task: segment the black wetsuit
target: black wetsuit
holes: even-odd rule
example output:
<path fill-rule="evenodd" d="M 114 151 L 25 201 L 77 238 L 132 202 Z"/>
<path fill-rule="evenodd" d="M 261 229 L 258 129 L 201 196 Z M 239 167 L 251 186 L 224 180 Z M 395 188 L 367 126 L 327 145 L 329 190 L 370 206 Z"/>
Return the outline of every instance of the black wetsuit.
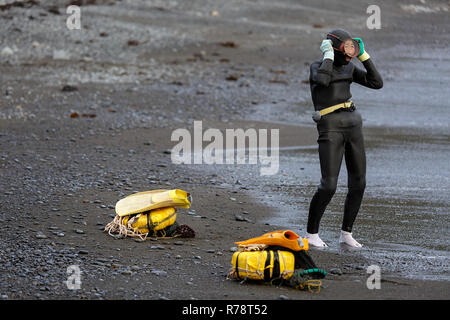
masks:
<path fill-rule="evenodd" d="M 336 190 L 338 178 L 343 156 L 345 157 L 348 175 L 348 193 L 345 201 L 342 231 L 351 232 L 353 224 L 360 207 L 365 187 L 366 163 L 364 144 L 362 130 L 362 119 L 360 113 L 353 108 L 339 110 L 324 116 L 317 122 L 319 151 L 321 171 L 321 182 L 310 204 L 307 228 L 307 232 L 311 234 L 318 233 L 320 220 L 327 206 Z M 312 64 L 310 70 L 310 87 L 315 110 L 319 110 L 348 101 L 351 97 L 350 84 L 354 82 L 373 89 L 380 89 L 383 85 L 382 79 L 370 58 L 363 62 L 366 71 L 357 67 L 351 62 L 346 65 L 343 59 L 335 54 L 335 60 L 326 59 L 317 61 Z"/>

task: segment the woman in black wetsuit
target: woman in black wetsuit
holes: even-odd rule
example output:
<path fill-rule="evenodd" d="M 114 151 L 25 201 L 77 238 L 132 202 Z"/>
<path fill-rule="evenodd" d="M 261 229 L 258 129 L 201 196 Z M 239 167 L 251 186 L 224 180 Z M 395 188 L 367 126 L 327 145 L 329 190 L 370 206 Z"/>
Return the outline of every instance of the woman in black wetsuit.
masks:
<path fill-rule="evenodd" d="M 372 89 L 380 89 L 384 84 L 369 55 L 364 50 L 364 45 L 361 39 L 357 38 L 352 39 L 347 31 L 340 29 L 336 29 L 327 34 L 327 39 L 322 42 L 321 49 L 324 58 L 312 63 L 310 70 L 310 84 L 313 103 L 316 111 L 313 118 L 317 122 L 320 165 L 321 169 L 321 182 L 310 204 L 306 236 L 309 240 L 309 244 L 316 247 L 328 247 L 318 236 L 320 220 L 328 204 L 336 191 L 338 177 L 343 157 L 344 155 L 348 174 L 348 191 L 344 206 L 344 215 L 339 243 L 344 243 L 352 247 L 362 247 L 352 236 L 352 227 L 360 207 L 365 187 L 366 163 L 364 144 L 362 130 L 362 117 L 351 102 L 350 84 L 354 82 Z M 349 61 L 353 57 L 358 57 L 364 66 L 366 70 L 362 70 Z"/>

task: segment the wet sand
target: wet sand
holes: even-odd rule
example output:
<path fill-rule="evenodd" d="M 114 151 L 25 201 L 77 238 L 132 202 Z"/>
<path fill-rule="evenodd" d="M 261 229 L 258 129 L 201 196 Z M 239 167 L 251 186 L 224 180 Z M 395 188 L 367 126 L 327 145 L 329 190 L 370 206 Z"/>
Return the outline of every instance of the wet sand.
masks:
<path fill-rule="evenodd" d="M 16 7 L 0 12 L 0 22 L 7 32 L 2 36 L 0 50 L 9 47 L 13 54 L 1 54 L 1 85 L 5 94 L 0 105 L 1 237 L 0 294 L 7 299 L 277 299 L 281 296 L 291 299 L 448 299 L 448 163 L 448 129 L 445 93 L 448 76 L 448 57 L 441 57 L 448 36 L 445 11 L 414 14 L 395 4 L 379 3 L 383 11 L 383 30 L 373 32 L 364 28 L 366 7 L 356 2 L 344 12 L 337 10 L 337 3 L 326 7 L 314 1 L 301 3 L 260 1 L 243 3 L 155 1 L 111 1 L 114 5 L 83 6 L 82 32 L 67 31 L 64 15 L 51 13 L 47 4 L 22 8 Z M 303 236 L 308 204 L 319 180 L 319 170 L 315 145 L 316 129 L 309 119 L 311 106 L 308 83 L 308 63 L 319 57 L 316 48 L 326 31 L 337 26 L 328 22 L 331 18 L 349 22 L 344 27 L 363 36 L 384 78 L 386 87 L 377 93 L 355 88 L 352 92 L 365 119 L 369 170 L 367 191 L 354 235 L 366 245 L 360 252 L 341 250 L 337 244 L 345 186 L 345 170 L 341 174 L 339 189 L 322 223 L 324 239 L 330 242 L 330 250 L 309 252 L 318 266 L 329 272 L 319 295 L 287 288 L 225 280 L 235 242 L 278 229 L 291 229 Z M 193 120 L 203 120 L 203 128 L 276 128 L 280 130 L 280 169 L 278 175 L 261 177 L 257 165 L 175 165 L 170 160 L 171 134 L 177 128 L 192 128 Z M 101 230 L 114 216 L 114 202 L 133 192 L 161 188 L 180 188 L 192 193 L 194 200 L 191 210 L 179 210 L 178 222 L 192 226 L 198 235 L 193 239 L 163 239 L 138 243 L 131 239 L 114 240 Z M 83 273 L 81 290 L 70 291 L 65 286 L 68 265 L 79 264 Z M 382 290 L 367 290 L 368 265 L 381 265 Z M 391 127 L 386 106 L 393 101 L 399 113 L 413 110 Z M 413 122 L 415 113 L 421 115 L 424 101 L 436 110 L 424 123 Z M 412 42 L 433 34 L 432 54 L 423 58 L 423 46 Z M 411 69 L 411 63 L 418 61 L 434 68 Z M 64 13 L 64 1 L 54 1 Z M 245 217 L 248 221 L 236 221 L 236 214 Z M 430 100 L 422 97 L 429 86 Z M 422 28 L 434 20 L 434 29 Z M 412 30 L 421 30 L 422 34 L 413 37 Z M 436 166 L 417 166 L 432 161 Z M 219 43 L 233 41 L 231 47 Z"/>

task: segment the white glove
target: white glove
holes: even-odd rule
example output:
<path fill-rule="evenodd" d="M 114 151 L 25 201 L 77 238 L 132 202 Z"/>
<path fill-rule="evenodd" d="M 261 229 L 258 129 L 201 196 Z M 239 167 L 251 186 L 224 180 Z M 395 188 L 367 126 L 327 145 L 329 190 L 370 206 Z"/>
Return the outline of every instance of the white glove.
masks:
<path fill-rule="evenodd" d="M 323 54 L 323 59 L 332 59 L 330 60 L 334 61 L 334 50 L 332 46 L 332 41 L 328 39 L 324 39 L 321 44 L 320 49 Z"/>

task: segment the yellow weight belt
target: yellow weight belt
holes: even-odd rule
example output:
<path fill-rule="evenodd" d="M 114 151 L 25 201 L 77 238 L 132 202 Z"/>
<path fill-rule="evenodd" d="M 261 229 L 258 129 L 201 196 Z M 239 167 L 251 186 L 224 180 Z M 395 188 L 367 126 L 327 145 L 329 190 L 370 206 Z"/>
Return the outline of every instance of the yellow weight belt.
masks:
<path fill-rule="evenodd" d="M 346 102 L 339 104 L 323 109 L 319 111 L 321 116 L 323 116 L 327 114 L 331 113 L 339 109 L 344 108 L 350 108 L 353 104 L 353 102 L 351 101 L 347 101 L 349 102 Z"/>

